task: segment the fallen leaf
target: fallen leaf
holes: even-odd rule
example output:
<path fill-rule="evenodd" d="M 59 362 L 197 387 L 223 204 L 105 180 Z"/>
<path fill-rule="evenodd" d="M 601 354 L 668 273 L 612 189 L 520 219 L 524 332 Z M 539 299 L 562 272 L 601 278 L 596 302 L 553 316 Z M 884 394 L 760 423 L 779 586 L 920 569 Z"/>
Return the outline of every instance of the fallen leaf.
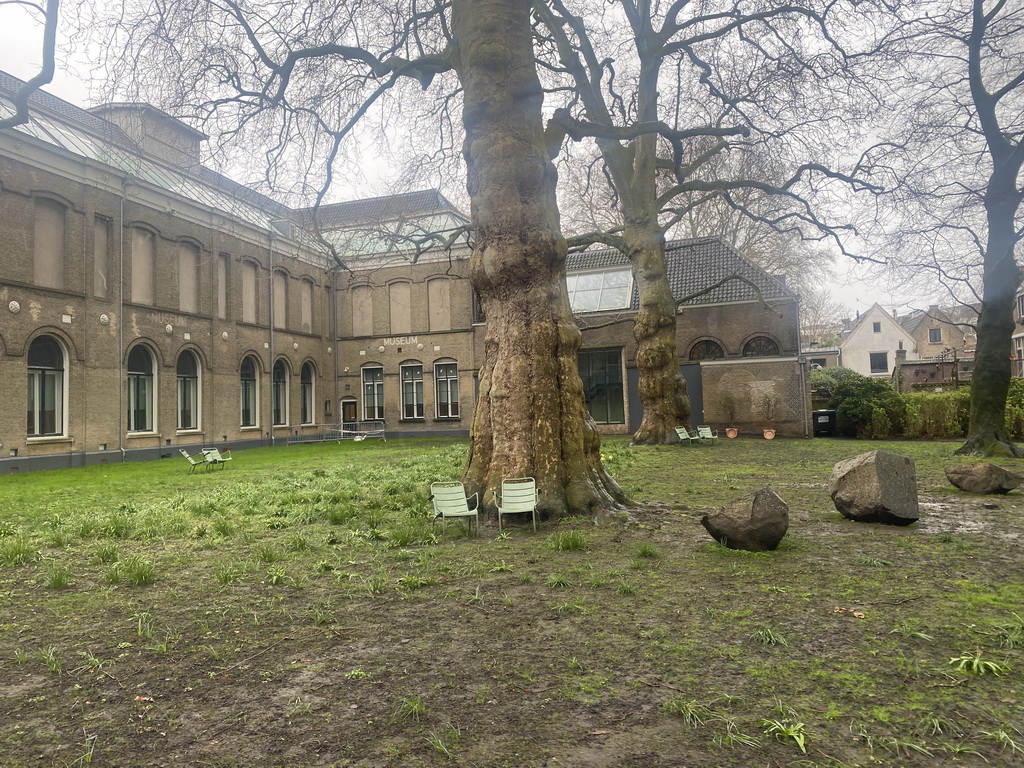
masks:
<path fill-rule="evenodd" d="M 610 733 L 610 731 L 604 730 L 597 730 L 590 732 L 589 736 L 590 735 L 606 735 Z"/>
<path fill-rule="evenodd" d="M 153 702 L 155 698 L 148 696 L 137 695 L 134 700 L 137 702 Z"/>

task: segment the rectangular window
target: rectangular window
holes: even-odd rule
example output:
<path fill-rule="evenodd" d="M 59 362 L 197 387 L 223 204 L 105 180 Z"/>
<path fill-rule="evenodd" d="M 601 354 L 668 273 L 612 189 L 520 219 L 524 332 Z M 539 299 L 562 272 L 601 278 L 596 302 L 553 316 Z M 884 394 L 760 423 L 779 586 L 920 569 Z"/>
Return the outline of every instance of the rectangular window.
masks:
<path fill-rule="evenodd" d="M 929 343 L 942 343 L 942 333 L 941 328 L 929 328 Z"/>
<path fill-rule="evenodd" d="M 228 294 L 227 287 L 228 255 L 221 254 L 217 263 L 217 315 L 219 319 L 227 319 L 227 298 Z"/>
<path fill-rule="evenodd" d="M 373 324 L 372 287 L 368 285 L 353 287 L 351 294 L 351 301 L 353 336 L 369 336 L 373 334 Z"/>
<path fill-rule="evenodd" d="M 154 282 L 155 236 L 149 231 L 142 229 L 134 229 L 132 233 L 131 278 L 131 300 L 136 303 L 153 305 L 154 301 Z"/>
<path fill-rule="evenodd" d="M 281 328 L 287 327 L 287 276 L 284 272 L 276 271 L 273 276 L 273 307 L 274 319 L 273 323 L 274 327 Z"/>
<path fill-rule="evenodd" d="M 876 353 L 870 353 L 870 370 L 872 374 L 885 374 L 889 373 L 888 356 L 888 352 L 880 352 Z"/>
<path fill-rule="evenodd" d="M 46 199 L 36 199 L 35 204 L 34 233 L 34 263 L 33 282 L 39 286 L 60 289 L 64 288 L 64 274 L 65 208 L 57 202 Z"/>
<path fill-rule="evenodd" d="M 584 350 L 579 353 L 579 367 L 584 386 L 584 395 L 592 418 L 598 423 L 615 424 L 625 423 L 622 370 L 620 350 Z"/>
<path fill-rule="evenodd" d="M 99 298 L 106 298 L 108 290 L 107 274 L 108 264 L 108 253 L 110 238 L 110 221 L 97 216 L 94 220 L 93 280 L 93 295 Z"/>
<path fill-rule="evenodd" d="M 63 399 L 63 371 L 43 370 L 30 370 L 28 376 L 28 436 L 32 437 L 61 434 L 63 421 L 62 411 Z"/>
<path fill-rule="evenodd" d="M 872 324 L 872 328 L 874 333 L 881 333 L 881 322 L 873 322 Z"/>
<path fill-rule="evenodd" d="M 193 314 L 198 313 L 199 305 L 198 295 L 199 289 L 199 249 L 193 245 L 186 243 L 178 243 L 179 311 Z"/>
<path fill-rule="evenodd" d="M 628 308 L 630 304 L 631 288 L 631 272 L 628 267 L 601 272 L 569 274 L 566 279 L 571 306 L 573 312 L 601 311 Z"/>
<path fill-rule="evenodd" d="M 424 418 L 423 395 L 423 370 L 422 365 L 402 365 L 401 370 L 402 394 L 402 411 L 404 419 L 420 419 Z"/>
<path fill-rule="evenodd" d="M 436 414 L 438 418 L 456 418 L 460 416 L 459 403 L 459 383 L 457 363 L 435 364 L 434 370 L 435 374 L 435 386 Z"/>
<path fill-rule="evenodd" d="M 251 262 L 244 262 L 242 265 L 242 321 L 246 323 L 257 323 L 257 265 Z"/>
<path fill-rule="evenodd" d="M 303 280 L 299 283 L 300 289 L 300 309 L 301 331 L 305 333 L 312 333 L 313 329 L 313 283 L 308 280 Z"/>
<path fill-rule="evenodd" d="M 450 294 L 450 281 L 444 278 L 430 280 L 427 284 L 429 323 L 429 329 L 433 331 L 450 330 L 452 326 L 451 321 Z"/>
<path fill-rule="evenodd" d="M 390 334 L 406 334 L 411 332 L 411 306 L 410 301 L 411 291 L 410 282 L 399 282 L 389 285 L 390 319 Z"/>
<path fill-rule="evenodd" d="M 141 374 L 128 374 L 128 432 L 144 432 L 152 430 L 151 415 L 153 407 L 153 395 L 152 376 Z"/>
<path fill-rule="evenodd" d="M 364 368 L 362 372 L 363 388 L 363 420 L 384 420 L 384 412 L 383 368 L 379 367 Z"/>
<path fill-rule="evenodd" d="M 178 410 L 177 429 L 182 430 L 196 429 L 198 425 L 198 382 L 197 378 L 179 376 L 177 380 Z"/>

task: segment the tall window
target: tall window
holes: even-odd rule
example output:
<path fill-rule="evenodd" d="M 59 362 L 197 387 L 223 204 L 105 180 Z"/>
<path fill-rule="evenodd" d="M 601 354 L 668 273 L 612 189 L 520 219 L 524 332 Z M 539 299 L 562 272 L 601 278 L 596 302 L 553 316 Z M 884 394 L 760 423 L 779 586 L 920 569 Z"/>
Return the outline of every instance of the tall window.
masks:
<path fill-rule="evenodd" d="M 33 281 L 37 286 L 64 289 L 65 223 L 65 208 L 57 202 L 43 198 L 35 200 L 34 227 L 34 262 Z"/>
<path fill-rule="evenodd" d="M 351 292 L 351 301 L 353 336 L 368 336 L 373 334 L 373 318 L 372 287 L 368 285 L 361 285 L 353 288 Z"/>
<path fill-rule="evenodd" d="M 288 425 L 288 369 L 284 360 L 278 360 L 274 365 L 272 373 L 272 418 L 274 426 Z"/>
<path fill-rule="evenodd" d="M 363 393 L 363 420 L 384 420 L 384 400 L 383 367 L 367 367 L 362 369 Z"/>
<path fill-rule="evenodd" d="M 450 330 L 452 326 L 450 300 L 450 280 L 446 278 L 437 278 L 429 281 L 427 285 L 429 320 L 429 329 L 433 331 Z"/>
<path fill-rule="evenodd" d="M 569 274 L 566 279 L 572 312 L 598 311 L 628 308 L 630 303 L 631 272 L 628 267 L 600 272 Z"/>
<path fill-rule="evenodd" d="M 258 425 L 258 380 L 257 375 L 258 367 L 253 357 L 247 356 L 243 359 L 240 371 L 240 426 L 245 427 L 254 427 Z"/>
<path fill-rule="evenodd" d="M 459 401 L 459 383 L 457 363 L 434 363 L 436 414 L 438 418 L 456 418 L 460 416 Z"/>
<path fill-rule="evenodd" d="M 283 328 L 287 327 L 287 275 L 281 271 L 275 271 L 273 275 L 273 299 L 274 327 Z"/>
<path fill-rule="evenodd" d="M 312 333 L 313 329 L 313 300 L 314 286 L 312 281 L 304 279 L 299 282 L 300 290 L 300 313 L 301 331 L 308 333 Z"/>
<path fill-rule="evenodd" d="M 108 256 L 111 222 L 107 219 L 97 216 L 94 220 L 93 275 L 93 295 L 99 298 L 106 298 L 108 290 L 107 274 L 108 270 Z"/>
<path fill-rule="evenodd" d="M 302 367 L 300 377 L 301 424 L 310 424 L 314 422 L 314 371 L 312 363 L 307 362 Z"/>
<path fill-rule="evenodd" d="M 423 368 L 421 364 L 407 364 L 401 366 L 402 398 L 402 413 L 404 419 L 420 419 L 424 417 L 423 396 Z"/>
<path fill-rule="evenodd" d="M 176 368 L 177 378 L 177 429 L 182 430 L 199 429 L 199 392 L 198 361 L 193 351 L 185 350 L 179 355 Z"/>
<path fill-rule="evenodd" d="M 132 230 L 131 281 L 131 296 L 134 303 L 154 305 L 154 283 L 155 253 L 156 243 L 154 234 L 147 230 L 137 228 Z"/>
<path fill-rule="evenodd" d="M 226 319 L 227 315 L 227 283 L 228 261 L 229 257 L 225 254 L 221 254 L 217 261 L 217 317 L 221 319 Z"/>
<path fill-rule="evenodd" d="M 745 344 L 742 353 L 743 357 L 776 356 L 780 353 L 777 343 L 768 337 L 764 336 L 759 336 L 751 339 Z"/>
<path fill-rule="evenodd" d="M 257 323 L 257 264 L 247 261 L 242 264 L 242 321 L 246 323 Z"/>
<path fill-rule="evenodd" d="M 146 432 L 155 430 L 154 411 L 154 401 L 155 389 L 153 355 L 145 345 L 138 344 L 130 352 L 128 358 L 128 432 Z"/>
<path fill-rule="evenodd" d="M 411 332 L 411 287 L 409 282 L 398 282 L 388 285 L 390 312 L 390 334 L 405 334 Z"/>
<path fill-rule="evenodd" d="M 64 405 L 65 358 L 62 346 L 54 337 L 44 335 L 35 339 L 29 347 L 28 356 L 28 388 L 27 433 L 29 437 L 34 437 L 64 434 Z"/>
<path fill-rule="evenodd" d="M 621 356 L 619 350 L 584 350 L 579 353 L 579 367 L 584 386 L 584 395 L 592 418 L 599 423 L 625 423 Z"/>
<path fill-rule="evenodd" d="M 182 312 L 199 313 L 199 265 L 200 257 L 199 250 L 195 245 L 188 243 L 178 243 L 179 308 Z"/>

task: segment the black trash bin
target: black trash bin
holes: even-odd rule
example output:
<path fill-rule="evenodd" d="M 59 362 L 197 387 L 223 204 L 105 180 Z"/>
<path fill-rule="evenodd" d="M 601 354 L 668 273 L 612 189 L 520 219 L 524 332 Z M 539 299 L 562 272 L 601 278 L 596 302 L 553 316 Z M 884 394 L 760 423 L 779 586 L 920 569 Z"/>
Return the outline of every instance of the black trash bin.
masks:
<path fill-rule="evenodd" d="M 818 410 L 812 411 L 813 432 L 815 436 L 827 436 L 835 434 L 836 426 L 836 411 L 827 409 Z"/>

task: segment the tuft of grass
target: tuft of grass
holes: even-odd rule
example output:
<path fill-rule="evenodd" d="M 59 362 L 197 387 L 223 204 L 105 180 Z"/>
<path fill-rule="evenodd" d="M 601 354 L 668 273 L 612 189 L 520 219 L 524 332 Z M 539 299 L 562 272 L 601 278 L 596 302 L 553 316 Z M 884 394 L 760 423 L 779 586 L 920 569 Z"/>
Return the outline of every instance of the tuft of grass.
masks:
<path fill-rule="evenodd" d="M 990 739 L 1000 746 L 1000 753 L 1009 749 L 1011 753 L 1019 753 L 1024 755 L 1024 749 L 1018 741 L 1014 739 L 1010 732 L 1011 730 L 1019 739 L 1022 735 L 1021 732 L 1014 728 L 1010 727 L 1009 730 L 1002 728 L 998 728 L 991 731 L 982 731 L 982 734 Z"/>
<path fill-rule="evenodd" d="M 47 588 L 56 589 L 61 589 L 69 587 L 73 582 L 72 569 L 67 564 L 51 564 L 46 569 L 44 576 L 44 584 Z"/>
<path fill-rule="evenodd" d="M 620 581 L 616 586 L 616 594 L 625 596 L 629 596 L 637 594 L 637 588 L 631 583 L 624 581 Z"/>
<path fill-rule="evenodd" d="M 355 668 L 346 673 L 345 678 L 351 680 L 360 680 L 368 678 L 370 675 L 363 670 L 359 668 Z"/>
<path fill-rule="evenodd" d="M 273 543 L 265 542 L 256 545 L 253 549 L 253 553 L 257 560 L 266 564 L 274 563 L 283 560 L 285 556 L 280 547 Z"/>
<path fill-rule="evenodd" d="M 854 560 L 855 564 L 863 566 L 878 568 L 886 568 L 894 566 L 892 562 L 880 558 L 872 557 L 861 557 Z"/>
<path fill-rule="evenodd" d="M 772 736 L 781 743 L 791 739 L 798 746 L 802 753 L 807 754 L 805 724 L 801 722 L 795 722 L 788 720 L 762 719 L 759 723 L 766 735 Z"/>
<path fill-rule="evenodd" d="M 244 571 L 243 567 L 240 563 L 227 561 L 229 562 L 218 562 L 214 567 L 214 573 L 216 581 L 221 584 L 225 585 L 236 582 L 240 579 Z"/>
<path fill-rule="evenodd" d="M 121 555 L 120 547 L 116 544 L 109 542 L 98 544 L 94 552 L 96 559 L 102 564 L 109 565 L 114 563 L 120 559 Z"/>
<path fill-rule="evenodd" d="M 785 638 L 770 627 L 765 626 L 758 629 L 750 635 L 750 639 L 755 642 L 765 646 L 779 646 L 788 647 L 788 643 Z"/>
<path fill-rule="evenodd" d="M 551 542 L 554 549 L 559 552 L 582 551 L 586 549 L 586 538 L 582 532 L 578 530 L 570 530 L 566 531 L 559 531 L 553 534 L 551 538 Z"/>
<path fill-rule="evenodd" d="M 1010 671 L 1007 665 L 985 658 L 980 650 L 962 652 L 961 655 L 950 659 L 949 663 L 958 672 L 980 676 L 990 674 L 998 676 Z"/>
<path fill-rule="evenodd" d="M 267 579 L 270 584 L 276 586 L 285 584 L 287 579 L 287 568 L 282 565 L 274 565 L 267 568 L 266 573 Z"/>
<path fill-rule="evenodd" d="M 418 723 L 427 713 L 427 708 L 423 699 L 419 696 L 415 695 L 401 697 L 397 700 L 393 715 L 393 719 L 397 722 L 411 720 Z"/>
<path fill-rule="evenodd" d="M 39 556 L 37 551 L 25 537 L 17 536 L 0 539 L 0 564 L 10 567 L 14 567 L 34 562 Z"/>
<path fill-rule="evenodd" d="M 558 573 L 549 577 L 546 581 L 546 585 L 551 588 L 567 588 L 572 586 L 572 583 L 566 574 Z"/>
<path fill-rule="evenodd" d="M 634 557 L 642 559 L 658 559 L 661 555 L 655 546 L 649 542 L 641 542 L 634 548 Z"/>
<path fill-rule="evenodd" d="M 712 715 L 711 709 L 706 705 L 694 699 L 688 699 L 682 695 L 676 695 L 664 702 L 663 708 L 666 713 L 681 718 L 684 724 L 691 728 L 696 728 L 704 724 Z"/>
<path fill-rule="evenodd" d="M 155 579 L 155 568 L 152 562 L 139 555 L 129 555 L 119 562 L 113 564 L 107 571 L 107 581 L 112 584 L 125 583 L 135 586 L 142 586 L 151 584 Z"/>
<path fill-rule="evenodd" d="M 59 675 L 62 670 L 62 665 L 56 648 L 52 646 L 38 651 L 38 656 L 46 665 L 49 670 L 54 673 Z"/>

